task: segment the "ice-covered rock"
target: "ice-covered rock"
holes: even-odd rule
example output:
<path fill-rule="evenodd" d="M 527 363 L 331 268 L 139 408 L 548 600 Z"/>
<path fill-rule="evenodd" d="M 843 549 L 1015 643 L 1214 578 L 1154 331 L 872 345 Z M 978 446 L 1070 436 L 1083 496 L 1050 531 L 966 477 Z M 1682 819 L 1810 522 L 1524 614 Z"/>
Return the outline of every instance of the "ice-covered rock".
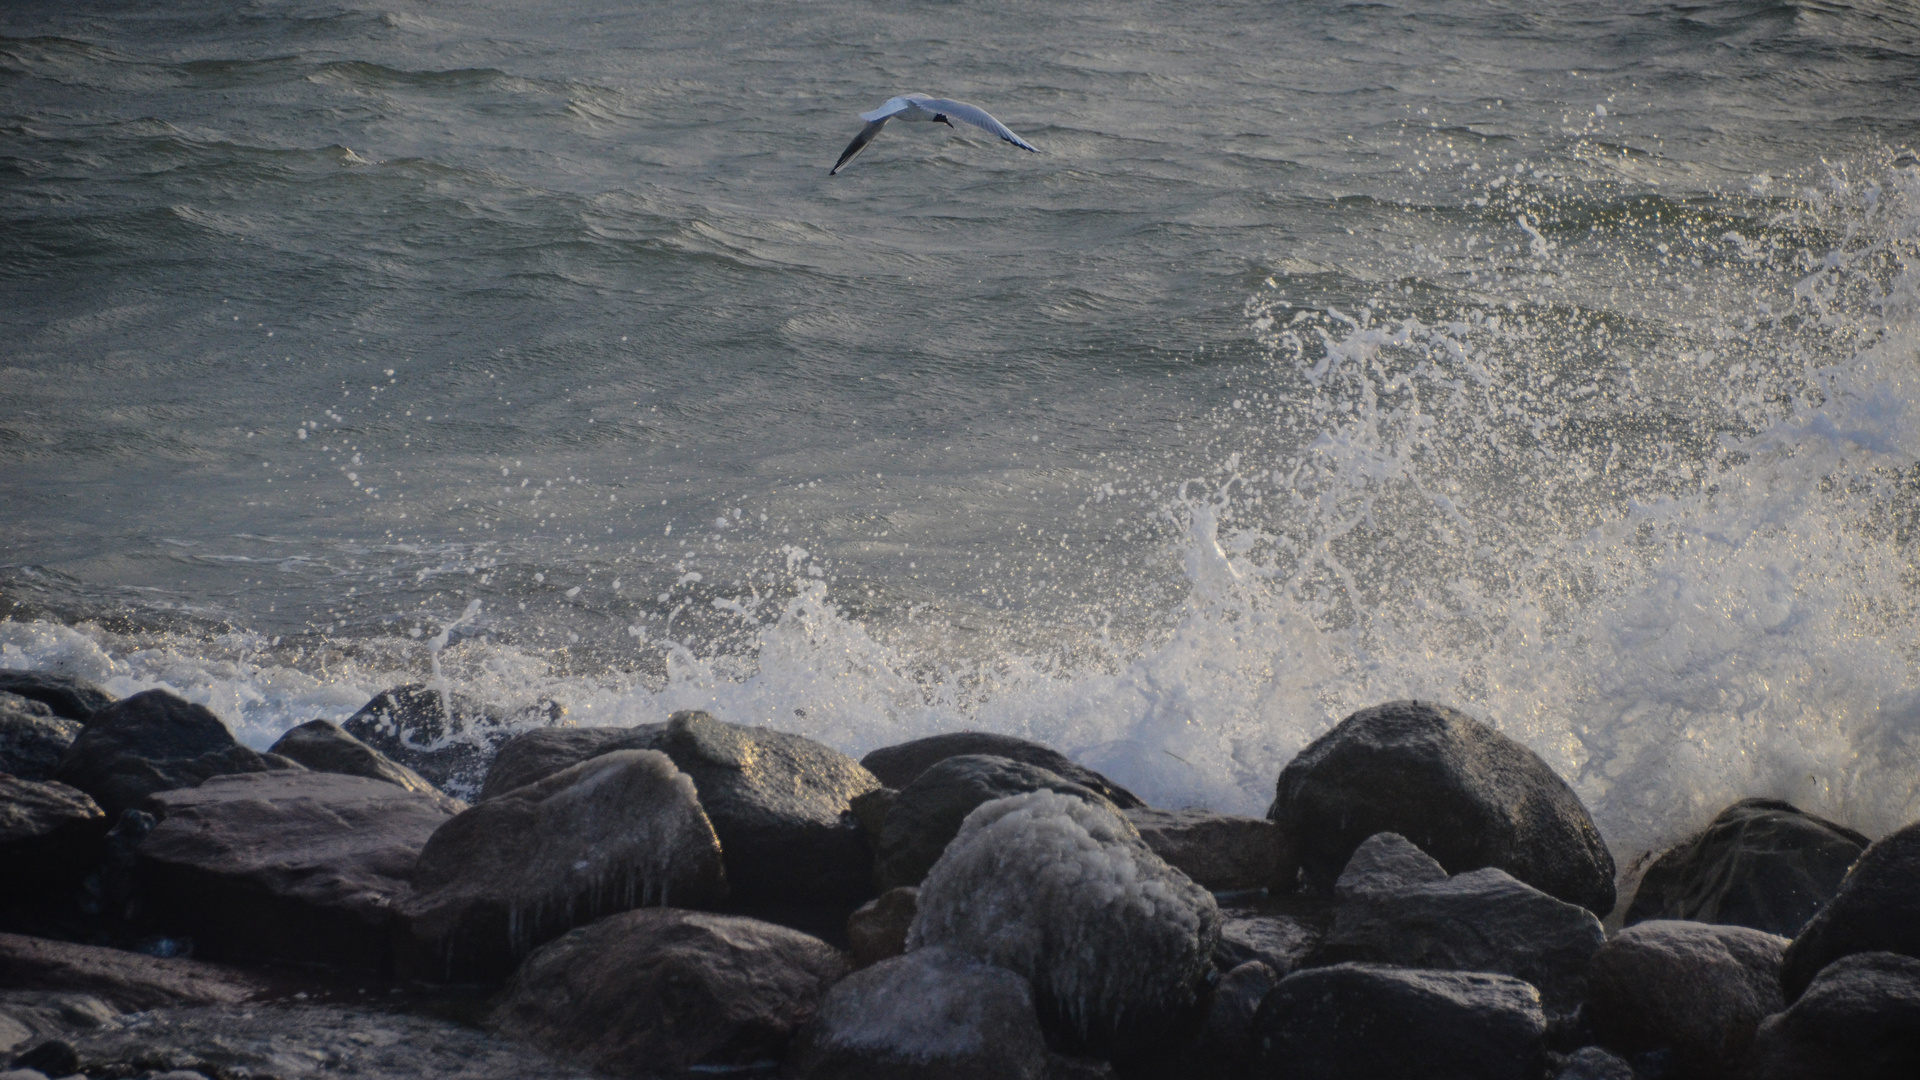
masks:
<path fill-rule="evenodd" d="M 1042 1020 L 1060 1040 L 1115 1055 L 1161 1046 L 1193 1021 L 1219 932 L 1220 915 L 1212 896 L 1153 854 L 1120 814 L 1074 796 L 1044 790 L 994 801 L 975 809 L 921 886 L 918 914 L 909 933 L 909 949 L 944 945 L 1015 972 L 1030 980 Z"/>
<path fill-rule="evenodd" d="M 139 874 L 147 904 L 168 932 L 193 939 L 198 954 L 213 959 L 281 960 L 378 971 L 390 966 L 391 923 L 397 904 L 408 895 L 416 859 L 430 836 L 453 816 L 440 798 L 367 778 L 301 770 L 214 777 L 198 787 L 155 793 L 141 807 L 162 820 L 137 848 Z"/>
<path fill-rule="evenodd" d="M 1047 746 L 1017 737 L 983 732 L 954 732 L 927 737 L 878 749 L 861 758 L 861 764 L 888 788 L 904 789 L 925 771 L 946 758 L 964 755 L 993 755 L 1035 766 L 1096 792 L 1121 809 L 1141 808 L 1147 805 L 1134 794 L 1099 773 L 1078 764 Z"/>
<path fill-rule="evenodd" d="M 418 774 L 446 794 L 465 800 L 475 799 L 497 749 L 517 733 L 554 724 L 564 716 L 564 707 L 547 700 L 515 709 L 482 703 L 459 693 L 435 689 L 422 684 L 409 684 L 382 691 L 341 725 L 348 734 Z"/>
<path fill-rule="evenodd" d="M 1835 893 L 1847 870 L 1871 841 L 1860 833 L 1775 799 L 1744 799 L 1721 812 L 1704 830 L 1661 855 L 1644 874 L 1624 918 L 1628 925 L 1652 919 L 1679 920 L 1740 925 L 1792 938 Z"/>
<path fill-rule="evenodd" d="M 51 779 L 62 757 L 83 728 L 81 722 L 56 716 L 44 702 L 6 693 L 0 692 L 0 772 L 25 780 L 44 781 Z"/>
<path fill-rule="evenodd" d="M 993 755 L 968 754 L 945 758 L 924 771 L 893 798 L 877 834 L 872 837 L 875 879 L 881 890 L 919 884 L 975 808 L 997 799 L 1040 790 L 1055 791 L 1111 808 L 1112 804 L 1096 792 L 1040 767 Z"/>
<path fill-rule="evenodd" d="M 1545 1018 L 1535 989 L 1519 979 L 1493 974 L 1408 969 L 1349 963 L 1298 972 L 1283 979 L 1263 1001 L 1253 1021 L 1253 1066 L 1247 1075 L 1278 1080 L 1377 1080 L 1445 1077 L 1449 1080 L 1537 1080 L 1545 1073 Z"/>
<path fill-rule="evenodd" d="M 1275 884 L 1280 864 L 1293 862 L 1282 850 L 1286 838 L 1273 822 L 1263 819 L 1216 813 L 1204 810 L 1160 810 L 1142 807 L 1123 811 L 1153 852 L 1202 886 L 1216 892 L 1262 889 Z"/>
<path fill-rule="evenodd" d="M 279 755 L 262 755 L 238 743 L 226 727 L 211 711 L 161 690 L 149 690 L 109 704 L 93 713 L 62 759 L 53 778 L 89 794 L 112 820 L 154 792 L 194 787 L 212 776 L 302 768 Z"/>
<path fill-rule="evenodd" d="M 1709 1077 L 1731 1075 L 1742 1060 L 1761 1020 L 1784 1007 L 1778 984 L 1778 969 L 1787 940 L 1746 927 L 1654 919 L 1631 926 L 1616 934 L 1595 957 L 1590 969 L 1586 1015 L 1600 1044 L 1628 1056 L 1666 1050 L 1685 1076 Z"/>
<path fill-rule="evenodd" d="M 1455 874 L 1492 866 L 1560 900 L 1581 905 L 1603 918 L 1615 905 L 1614 860 L 1577 795 L 1536 753 L 1462 712 L 1430 702 L 1399 701 L 1355 712 L 1308 746 L 1281 771 L 1269 815 L 1291 839 L 1301 870 L 1315 888 L 1329 887 L 1361 842 L 1379 832 L 1395 832 L 1411 841 Z"/>
<path fill-rule="evenodd" d="M 696 796 L 692 781 L 659 752 L 628 750 L 601 755 L 509 793 L 478 803 L 440 826 L 426 843 L 413 874 L 414 894 L 404 903 L 403 918 L 422 955 L 403 957 L 403 968 L 417 977 L 463 981 L 505 978 L 531 950 L 572 928 L 618 912 L 649 905 L 702 906 L 724 899 L 727 894 L 719 841 Z"/>
<path fill-rule="evenodd" d="M 0 691 L 45 703 L 54 716 L 84 723 L 95 712 L 114 702 L 113 697 L 86 680 L 49 672 L 12 669 L 0 670 Z"/>
<path fill-rule="evenodd" d="M 1849 954 L 1823 968 L 1790 1008 L 1763 1021 L 1754 1040 L 1745 1075 L 1753 1080 L 1909 1080 L 1920 1072 L 1920 958 L 1878 951 Z"/>
<path fill-rule="evenodd" d="M 448 796 L 411 769 L 394 761 L 327 720 L 314 720 L 287 730 L 268 751 L 288 758 L 313 771 L 359 776 L 382 781 L 443 800 L 454 813 L 465 808 L 466 803 Z"/>
<path fill-rule="evenodd" d="M 1885 836 L 1865 849 L 1832 898 L 1802 929 L 1786 952 L 1781 972 L 1782 986 L 1787 1002 L 1794 1001 L 1820 971 L 1841 957 L 1855 952 L 1886 951 L 1920 958 L 1920 821 Z"/>
<path fill-rule="evenodd" d="M 930 946 L 853 973 L 832 988 L 796 1044 L 791 1058 L 793 1074 L 804 1080 L 880 1080 L 885 1077 L 925 1077 L 943 1080 L 1044 1080 L 1048 1074 L 1047 1049 L 1027 982 L 1013 973 L 948 949 Z"/>
<path fill-rule="evenodd" d="M 917 911 L 918 887 L 904 886 L 891 889 L 858 908 L 847 920 L 847 936 L 855 967 L 861 968 L 904 953 L 907 935 Z"/>
<path fill-rule="evenodd" d="M 723 1073 L 779 1061 L 795 1033 L 814 1015 L 828 988 L 848 973 L 844 959 L 827 943 L 794 930 L 748 918 L 652 907 L 616 915 L 564 935 L 531 954 L 497 1000 L 487 1022 L 492 1029 L 614 1076 L 647 1077 L 693 1071 Z"/>
<path fill-rule="evenodd" d="M 58 782 L 35 782 L 0 773 L 0 901 L 71 900 L 80 879 L 98 858 L 108 823 L 101 809 L 86 794 Z"/>

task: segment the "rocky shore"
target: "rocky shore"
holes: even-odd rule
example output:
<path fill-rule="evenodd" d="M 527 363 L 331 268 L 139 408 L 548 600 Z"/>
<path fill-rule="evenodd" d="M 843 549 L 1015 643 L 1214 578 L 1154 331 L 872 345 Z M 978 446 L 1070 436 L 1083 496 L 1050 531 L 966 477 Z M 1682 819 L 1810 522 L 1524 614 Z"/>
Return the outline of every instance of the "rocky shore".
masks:
<path fill-rule="evenodd" d="M 1265 819 L 1157 808 L 1049 748 L 1006 736 L 961 731 L 881 749 L 858 761 L 807 738 L 691 712 L 637 728 L 572 727 L 557 704 L 496 708 L 412 685 L 386 691 L 341 726 L 318 720 L 292 729 L 265 754 L 240 745 L 212 712 L 157 690 L 115 701 L 94 686 L 46 672 L 0 671 L 0 1080 L 59 1077 L 257 1080 L 315 1077 L 654 1077 L 720 1074 L 826 1080 L 1071 1080 L 1205 1077 L 1307 1080 L 1794 1080 L 1920 1077 L 1920 822 L 1875 839 L 1775 800 L 1745 799 L 1651 863 L 1631 897 L 1617 897 L 1618 867 L 1577 794 L 1536 755 L 1478 720 L 1435 702 L 1392 702 L 1351 715 L 1283 768 Z"/>

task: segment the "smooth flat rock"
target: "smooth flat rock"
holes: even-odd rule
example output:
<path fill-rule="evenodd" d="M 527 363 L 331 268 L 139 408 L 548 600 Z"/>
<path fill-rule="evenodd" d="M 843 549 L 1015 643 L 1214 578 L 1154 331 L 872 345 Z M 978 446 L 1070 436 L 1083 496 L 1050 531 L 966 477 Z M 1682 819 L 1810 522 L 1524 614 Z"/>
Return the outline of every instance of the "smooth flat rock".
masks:
<path fill-rule="evenodd" d="M 863 968 L 903 953 L 911 924 L 917 913 L 918 887 L 905 886 L 889 890 L 858 908 L 848 919 L 847 932 L 850 952 L 855 968 Z"/>
<path fill-rule="evenodd" d="M 858 971 L 832 986 L 789 1057 L 793 1075 L 803 1080 L 885 1080 L 912 1076 L 940 1080 L 1047 1080 L 1048 1052 L 1027 982 L 1016 974 L 951 950 L 936 947 L 917 950 Z"/>
<path fill-rule="evenodd" d="M 691 907 L 713 904 L 728 896 L 720 843 L 697 798 L 692 781 L 659 751 L 626 750 L 600 755 L 534 783 L 479 803 L 445 822 L 426 843 L 413 874 L 414 893 L 402 907 L 408 931 L 430 960 L 408 975 L 462 982 L 505 978 L 530 951 L 574 927 L 639 906 L 675 904 Z"/>
<path fill-rule="evenodd" d="M 484 800 L 536 781 L 601 754 L 622 749 L 663 749 L 667 724 L 650 724 L 631 727 L 559 727 L 538 729 L 517 734 L 502 744 L 489 767 L 478 798 Z"/>
<path fill-rule="evenodd" d="M 1278 1080 L 1409 1080 L 1444 1077 L 1448 1080 L 1537 1080 L 1545 1073 L 1545 1018 L 1535 989 L 1519 979 L 1491 974 L 1403 969 L 1365 964 L 1343 964 L 1298 972 L 1283 979 L 1263 1001 L 1253 1021 L 1254 1062 L 1248 1076 Z"/>
<path fill-rule="evenodd" d="M 446 794 L 465 800 L 477 799 L 491 760 L 499 747 L 520 732 L 553 725 L 565 715 L 563 707 L 547 700 L 517 709 L 485 704 L 459 693 L 438 691 L 421 684 L 406 684 L 380 692 L 341 726 L 346 732 L 396 762 L 411 769 Z"/>
<path fill-rule="evenodd" d="M 971 754 L 944 758 L 927 769 L 894 796 L 873 842 L 875 879 L 881 890 L 920 884 L 971 812 L 980 806 L 1000 798 L 1046 789 L 1112 808 L 1112 804 L 1095 791 L 1045 769 L 1003 757 Z"/>
<path fill-rule="evenodd" d="M 44 702 L 0 692 L 0 772 L 25 780 L 38 781 L 50 780 L 61 759 L 84 726 L 78 721 L 57 716 Z"/>
<path fill-rule="evenodd" d="M 92 799 L 80 791 L 56 782 L 35 782 L 0 773 L 0 899 L 70 900 L 80 879 L 99 858 L 108 826 L 105 815 Z"/>
<path fill-rule="evenodd" d="M 54 778 L 92 796 L 111 820 L 155 792 L 194 787 L 213 776 L 301 768 L 278 755 L 264 756 L 236 742 L 224 723 L 209 710 L 161 690 L 149 690 L 114 702 L 94 712 L 57 767 Z"/>
<path fill-rule="evenodd" d="M 1274 971 L 1277 977 L 1283 977 L 1302 966 L 1317 951 L 1327 929 L 1323 922 L 1289 915 L 1251 914 L 1223 911 L 1220 938 L 1214 953 L 1214 966 L 1224 973 L 1252 961 L 1264 963 Z"/>
<path fill-rule="evenodd" d="M 251 974 L 217 964 L 185 959 L 162 959 L 115 949 L 0 933 L 0 986 L 12 991 L 46 991 L 88 995 L 124 1012 L 187 1004 L 239 1003 L 266 993 L 267 986 Z"/>
<path fill-rule="evenodd" d="M 1782 990 L 1791 1004 L 1823 968 L 1841 957 L 1855 952 L 1886 951 L 1920 958 L 1920 821 L 1908 825 L 1871 844 L 1852 867 L 1834 896 L 1804 927 L 1787 950 L 1781 970 Z"/>
<path fill-rule="evenodd" d="M 1887 951 L 1848 954 L 1822 970 L 1789 1009 L 1764 1020 L 1754 1040 L 1745 1074 L 1755 1080 L 1909 1080 L 1920 1072 L 1920 959 Z"/>
<path fill-rule="evenodd" d="M 496 1033 L 528 1042 L 581 1065 L 616 1076 L 638 1077 L 695 1070 L 719 1072 L 781 1059 L 794 1035 L 812 1018 L 829 988 L 848 972 L 844 959 L 823 941 L 790 929 L 748 918 L 651 907 L 616 915 L 564 935 L 531 954 L 498 999 L 487 1023 Z"/>
<path fill-rule="evenodd" d="M 40 671 L 0 669 L 0 691 L 45 703 L 55 716 L 84 723 L 95 712 L 114 702 L 113 697 L 89 681 L 75 677 Z"/>
<path fill-rule="evenodd" d="M 1362 841 L 1379 832 L 1396 832 L 1435 858 L 1453 875 L 1492 866 L 1558 899 L 1581 905 L 1603 918 L 1615 904 L 1614 861 L 1587 811 L 1571 788 L 1536 753 L 1466 714 L 1432 702 L 1399 701 L 1355 712 L 1304 749 L 1280 774 L 1269 816 L 1292 839 L 1301 870 L 1316 888 L 1329 887 Z M 1282 867 L 1283 882 L 1295 876 Z"/>
<path fill-rule="evenodd" d="M 1654 918 L 1740 925 L 1791 938 L 1833 897 L 1848 869 L 1870 842 L 1866 836 L 1842 825 L 1807 813 L 1782 800 L 1744 799 L 1721 812 L 1704 830 L 1661 855 L 1645 873 L 1623 920 L 1629 925 Z"/>
<path fill-rule="evenodd" d="M 358 776 L 387 782 L 411 791 L 434 796 L 455 813 L 465 808 L 466 802 L 448 796 L 413 770 L 396 762 L 349 734 L 344 729 L 325 720 L 314 720 L 287 730 L 268 751 L 292 760 L 312 771 Z"/>
<path fill-rule="evenodd" d="M 1155 854 L 1205 888 L 1217 892 L 1266 888 L 1275 882 L 1281 862 L 1292 863 L 1292 858 L 1283 854 L 1285 836 L 1273 822 L 1263 819 L 1215 813 L 1203 810 L 1160 810 L 1143 807 L 1123 810 L 1126 816 Z"/>
<path fill-rule="evenodd" d="M 379 971 L 391 962 L 391 921 L 399 901 L 409 893 L 415 861 L 431 835 L 452 816 L 440 799 L 367 778 L 301 770 L 216 777 L 196 788 L 160 792 L 148 798 L 142 808 L 162 819 L 138 848 L 139 871 L 148 905 L 171 931 L 191 937 L 200 955 L 216 959 L 282 960 Z"/>
<path fill-rule="evenodd" d="M 871 751 L 860 763 L 886 787 L 902 790 L 922 773 L 944 759 L 962 755 L 994 755 L 1041 768 L 1099 793 L 1119 809 L 1142 808 L 1147 804 L 1131 792 L 1097 772 L 1080 765 L 1056 751 L 1041 744 L 1011 736 L 982 732 L 958 732 L 936 735 Z"/>
<path fill-rule="evenodd" d="M 1154 855 L 1119 813 L 1071 795 L 1042 791 L 997 800 L 975 809 L 922 885 L 907 947 L 947 946 L 1028 978 L 1042 1021 L 1058 1047 L 1084 1047 L 1101 1057 L 1141 1056 L 1177 1042 L 1199 1022 L 1199 1002 L 1219 936 L 1220 915 L 1213 896 Z"/>
<path fill-rule="evenodd" d="M 1589 973 L 1587 1017 L 1601 1045 L 1629 1057 L 1665 1049 L 1685 1075 L 1704 1077 L 1730 1076 L 1743 1059 L 1761 1021 L 1784 1007 L 1778 984 L 1778 970 L 1787 940 L 1746 927 L 1653 919 L 1621 930 L 1595 957 Z"/>

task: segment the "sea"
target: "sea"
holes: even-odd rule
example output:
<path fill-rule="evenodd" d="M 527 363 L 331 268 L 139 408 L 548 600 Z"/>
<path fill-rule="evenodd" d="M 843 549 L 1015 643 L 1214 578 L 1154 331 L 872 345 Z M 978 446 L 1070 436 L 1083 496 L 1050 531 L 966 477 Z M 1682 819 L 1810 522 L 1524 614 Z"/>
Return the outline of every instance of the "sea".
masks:
<path fill-rule="evenodd" d="M 1772 795 L 1877 836 L 1920 816 L 1920 14 L 1914 0 L 1058 0 L 702 0 L 187 0 L 43 3 L 0 3 L 0 666 L 68 671 L 123 695 L 158 686 L 207 705 L 256 749 L 307 719 L 343 720 L 384 687 L 421 681 L 506 706 L 550 698 L 578 725 L 648 724 L 683 708 L 811 736 L 852 754 L 944 730 L 1001 731 L 1049 743 L 1160 805 L 1261 815 L 1290 756 L 1358 708 L 1405 697 L 1451 704 L 1530 746 L 1575 786 L 1624 867 L 1685 835 L 1738 797 Z M 967 126 L 895 122 L 836 177 L 827 174 L 869 110 L 908 91 L 975 102 L 1039 149 L 1031 154 Z"/>

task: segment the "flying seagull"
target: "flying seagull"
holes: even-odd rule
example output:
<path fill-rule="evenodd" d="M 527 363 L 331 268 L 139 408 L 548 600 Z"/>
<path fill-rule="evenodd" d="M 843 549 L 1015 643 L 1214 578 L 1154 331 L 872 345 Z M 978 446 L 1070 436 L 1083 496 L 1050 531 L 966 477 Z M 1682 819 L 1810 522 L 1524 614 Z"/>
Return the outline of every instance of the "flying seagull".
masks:
<path fill-rule="evenodd" d="M 829 174 L 834 175 L 869 144 L 890 118 L 905 122 L 922 121 L 941 123 L 953 128 L 955 120 L 977 127 L 1021 148 L 1036 153 L 1038 149 L 1028 143 L 983 109 L 970 104 L 950 99 L 935 98 L 922 94 L 910 94 L 891 98 L 878 109 L 860 115 L 866 125 L 847 147 Z"/>

